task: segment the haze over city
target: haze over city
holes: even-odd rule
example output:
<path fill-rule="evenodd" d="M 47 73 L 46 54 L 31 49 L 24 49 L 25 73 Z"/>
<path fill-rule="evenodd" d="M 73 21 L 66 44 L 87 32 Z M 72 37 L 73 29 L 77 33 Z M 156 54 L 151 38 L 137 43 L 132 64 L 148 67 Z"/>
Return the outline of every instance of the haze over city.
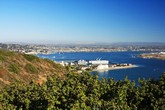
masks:
<path fill-rule="evenodd" d="M 0 0 L 0 42 L 14 42 L 37 43 L 70 43 L 68 42 L 77 43 L 77 42 L 84 43 L 93 43 L 106 42 L 106 43 L 117 42 L 165 42 L 165 6 L 165 0 L 25 0 Z"/>

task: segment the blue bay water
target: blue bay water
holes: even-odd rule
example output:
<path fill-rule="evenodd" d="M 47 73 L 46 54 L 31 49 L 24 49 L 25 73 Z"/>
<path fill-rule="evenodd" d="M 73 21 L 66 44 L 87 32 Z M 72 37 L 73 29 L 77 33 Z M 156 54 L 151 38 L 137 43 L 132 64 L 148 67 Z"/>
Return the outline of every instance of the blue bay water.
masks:
<path fill-rule="evenodd" d="M 147 79 L 151 78 L 158 79 L 165 70 L 165 60 L 151 59 L 145 59 L 137 57 L 138 55 L 142 53 L 143 52 L 136 52 L 128 51 L 126 52 L 73 52 L 58 54 L 60 53 L 48 54 L 49 55 L 38 54 L 39 57 L 43 58 L 47 58 L 58 62 L 59 61 L 74 61 L 82 59 L 85 60 L 94 60 L 98 58 L 100 58 L 103 60 L 108 60 L 112 63 L 129 63 L 134 64 L 139 66 L 140 67 L 126 69 L 122 69 L 105 71 L 99 72 L 98 70 L 97 74 L 98 72 L 99 79 L 104 78 L 112 78 L 116 80 L 122 80 L 127 76 L 130 80 L 134 80 L 137 82 L 139 78 L 143 78 Z M 92 72 L 91 74 L 95 74 L 96 72 Z"/>

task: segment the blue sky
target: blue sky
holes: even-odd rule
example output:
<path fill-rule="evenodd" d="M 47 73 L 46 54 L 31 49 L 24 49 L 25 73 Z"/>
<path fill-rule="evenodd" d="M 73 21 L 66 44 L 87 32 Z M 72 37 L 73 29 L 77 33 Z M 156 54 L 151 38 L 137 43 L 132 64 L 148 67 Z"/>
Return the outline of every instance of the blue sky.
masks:
<path fill-rule="evenodd" d="M 0 42 L 41 42 L 46 43 L 79 42 L 83 43 L 98 42 L 104 42 L 108 43 L 115 42 L 165 42 L 165 0 L 0 0 Z"/>

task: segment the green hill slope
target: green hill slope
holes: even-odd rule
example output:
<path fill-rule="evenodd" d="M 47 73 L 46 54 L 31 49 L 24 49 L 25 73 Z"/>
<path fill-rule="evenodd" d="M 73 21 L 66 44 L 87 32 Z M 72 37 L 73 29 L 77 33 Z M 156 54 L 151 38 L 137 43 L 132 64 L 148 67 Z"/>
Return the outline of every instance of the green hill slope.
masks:
<path fill-rule="evenodd" d="M 52 61 L 51 60 L 38 58 L 37 56 L 24 54 L 12 52 L 5 50 L 0 49 L 0 87 L 5 87 L 3 86 L 8 85 L 16 81 L 20 81 L 26 83 L 27 83 L 32 80 L 37 81 L 35 82 L 41 83 L 45 80 L 47 76 L 55 74 L 61 77 L 66 73 L 66 69 L 60 65 L 55 63 Z"/>

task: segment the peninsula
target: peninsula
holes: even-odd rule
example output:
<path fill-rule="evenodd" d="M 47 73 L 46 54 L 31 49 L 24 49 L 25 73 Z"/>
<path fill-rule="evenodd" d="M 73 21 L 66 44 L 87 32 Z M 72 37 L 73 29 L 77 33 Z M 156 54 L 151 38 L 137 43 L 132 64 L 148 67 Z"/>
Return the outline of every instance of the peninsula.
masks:
<path fill-rule="evenodd" d="M 140 67 L 138 65 L 126 64 L 121 64 L 115 65 L 117 64 L 114 64 L 110 65 L 108 66 L 110 67 L 101 69 L 97 68 L 92 71 L 99 71 L 112 70 L 124 69 L 133 68 Z"/>
<path fill-rule="evenodd" d="M 134 68 L 139 66 L 137 65 L 136 65 L 128 63 L 123 63 L 119 64 L 109 63 L 109 61 L 107 60 L 103 60 L 98 59 L 89 61 L 82 60 L 70 62 L 67 62 L 63 61 L 58 64 L 62 64 L 60 65 L 65 66 L 67 67 L 68 66 L 72 67 L 73 70 L 75 70 L 79 71 L 80 74 L 81 72 L 86 70 L 97 71 L 105 71 L 110 70 L 123 69 Z M 73 69 L 74 68 L 76 69 Z"/>
<path fill-rule="evenodd" d="M 151 59 L 152 58 L 156 59 L 165 60 L 165 52 L 159 52 L 155 53 L 144 53 L 139 55 L 139 57 L 144 58 Z"/>

